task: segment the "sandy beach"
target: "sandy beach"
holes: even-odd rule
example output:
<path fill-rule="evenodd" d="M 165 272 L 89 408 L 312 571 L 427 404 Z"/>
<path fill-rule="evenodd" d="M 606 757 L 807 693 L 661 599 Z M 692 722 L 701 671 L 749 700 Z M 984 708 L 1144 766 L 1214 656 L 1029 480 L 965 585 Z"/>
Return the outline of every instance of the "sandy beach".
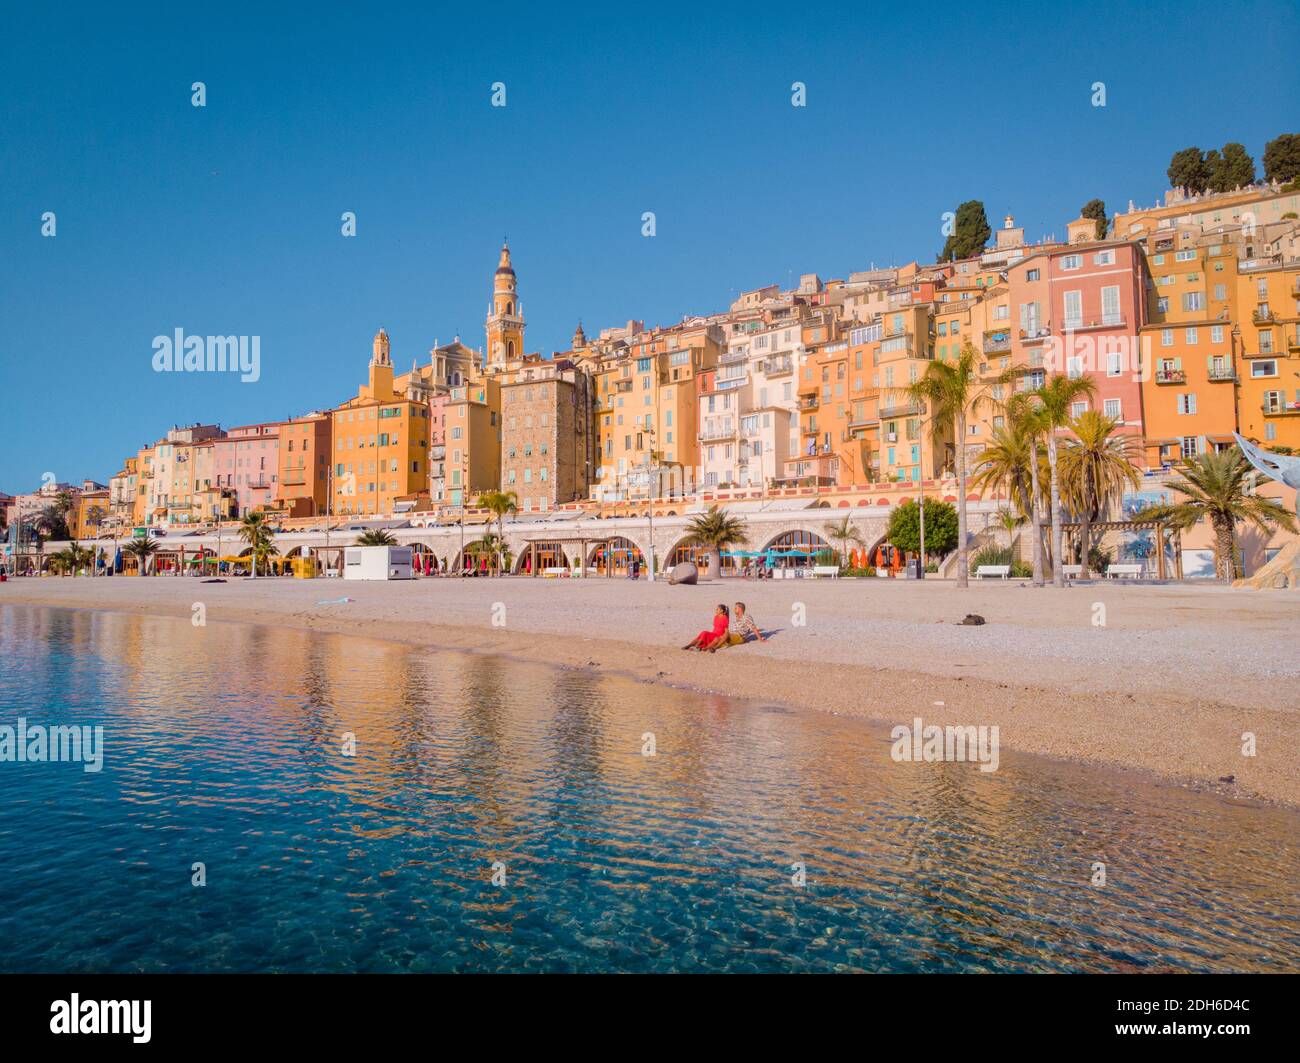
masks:
<path fill-rule="evenodd" d="M 872 580 L 747 582 L 730 580 L 687 588 L 622 580 L 440 579 L 388 583 L 271 579 L 206 583 L 194 578 L 49 578 L 13 580 L 0 587 L 0 602 L 191 617 L 194 603 L 203 602 L 208 621 L 285 625 L 623 673 L 642 680 L 870 718 L 882 723 L 997 724 L 1006 749 L 1144 770 L 1194 788 L 1300 806 L 1300 658 L 1296 651 L 1300 598 L 1288 592 L 1236 591 L 1219 586 L 1126 586 L 1114 583 L 1038 590 L 1016 583 L 988 582 L 960 591 L 950 583 Z M 715 604 L 743 599 L 771 640 L 710 654 L 683 653 L 679 647 L 708 624 Z M 1242 754 L 1242 733 L 1255 735 L 1256 756 Z M 983 627 L 957 624 L 968 611 L 984 616 Z"/>

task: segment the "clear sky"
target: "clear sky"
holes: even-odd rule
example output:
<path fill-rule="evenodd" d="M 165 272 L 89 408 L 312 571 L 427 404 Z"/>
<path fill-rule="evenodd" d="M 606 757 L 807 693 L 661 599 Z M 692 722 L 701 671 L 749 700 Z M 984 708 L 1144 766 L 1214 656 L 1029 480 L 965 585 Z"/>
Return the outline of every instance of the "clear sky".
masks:
<path fill-rule="evenodd" d="M 1108 5 L 779 4 L 555 7 L 538 3 L 331 5 L 214 4 L 4 5 L 0 27 L 0 490 L 32 491 L 47 471 L 60 480 L 109 479 L 126 456 L 178 423 L 267 421 L 341 402 L 362 381 L 374 331 L 386 327 L 399 371 L 455 335 L 479 347 L 501 236 L 510 236 L 532 350 L 564 350 L 579 318 L 589 332 L 636 317 L 651 326 L 726 307 L 738 291 L 817 272 L 824 278 L 937 254 L 942 214 L 967 198 L 983 199 L 993 225 L 1012 212 L 1031 240 L 1063 229 L 1086 200 L 1155 202 L 1174 150 L 1242 141 L 1260 165 L 1264 141 L 1300 126 L 1299 8 L 1293 3 Z M 152 338 L 174 332 L 261 336 L 260 381 L 152 372 Z M 340 235 L 342 212 L 356 212 L 357 236 Z M 805 82 L 807 107 L 790 106 L 794 81 Z M 505 82 L 507 106 L 491 107 L 492 83 Z M 206 108 L 190 105 L 194 81 L 206 83 Z M 43 212 L 56 213 L 56 236 L 41 236 Z M 644 211 L 656 213 L 657 235 L 641 236 Z M 1095 81 L 1106 83 L 1106 107 L 1091 106 Z"/>

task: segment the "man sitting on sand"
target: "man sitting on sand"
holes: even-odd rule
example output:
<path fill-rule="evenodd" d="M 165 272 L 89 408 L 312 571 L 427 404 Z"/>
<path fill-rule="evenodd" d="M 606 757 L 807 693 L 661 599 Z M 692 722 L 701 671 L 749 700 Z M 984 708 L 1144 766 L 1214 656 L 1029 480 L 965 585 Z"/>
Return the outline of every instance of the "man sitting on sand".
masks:
<path fill-rule="evenodd" d="M 733 608 L 733 621 L 725 638 L 718 641 L 710 650 L 711 653 L 721 646 L 730 645 L 740 645 L 751 640 L 765 642 L 766 638 L 758 628 L 747 611 L 745 603 L 736 601 Z"/>

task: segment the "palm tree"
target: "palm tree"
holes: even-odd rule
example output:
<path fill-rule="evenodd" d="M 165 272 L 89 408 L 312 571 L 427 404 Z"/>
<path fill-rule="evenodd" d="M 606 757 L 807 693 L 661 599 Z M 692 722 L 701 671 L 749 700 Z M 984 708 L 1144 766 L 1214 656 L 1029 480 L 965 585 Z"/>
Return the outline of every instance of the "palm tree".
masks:
<path fill-rule="evenodd" d="M 1013 548 L 1015 531 L 1024 523 L 1024 517 L 1018 512 L 1008 507 L 1000 507 L 995 516 L 996 523 L 1006 532 L 1008 549 Z"/>
<path fill-rule="evenodd" d="M 130 539 L 125 548 L 125 552 L 135 557 L 138 564 L 139 571 L 142 576 L 149 574 L 149 560 L 158 549 L 158 544 L 152 538 L 147 536 Z"/>
<path fill-rule="evenodd" d="M 477 500 L 477 506 L 490 510 L 497 522 L 498 573 L 504 569 L 504 515 L 518 513 L 518 501 L 516 493 L 512 491 L 493 490 L 480 494 Z"/>
<path fill-rule="evenodd" d="M 259 560 L 264 563 L 269 557 L 278 555 L 279 551 L 275 544 L 267 522 L 267 514 L 261 511 L 256 511 L 246 515 L 242 520 L 239 530 L 239 537 L 250 545 L 251 578 L 256 578 Z"/>
<path fill-rule="evenodd" d="M 1046 437 L 1050 482 L 1050 507 L 1052 538 L 1053 582 L 1058 587 L 1064 587 L 1060 483 L 1058 465 L 1058 443 L 1057 430 L 1067 427 L 1073 418 L 1072 408 L 1075 403 L 1094 394 L 1096 390 L 1095 383 L 1089 377 L 1054 374 L 1030 394 L 1036 401 L 1040 426 Z"/>
<path fill-rule="evenodd" d="M 1245 481 L 1252 468 L 1236 446 L 1220 451 L 1212 451 L 1182 460 L 1181 480 L 1169 482 L 1166 487 L 1182 496 L 1181 500 L 1149 507 L 1142 511 L 1142 520 L 1166 521 L 1179 531 L 1186 530 L 1203 518 L 1209 520 L 1215 534 L 1216 571 L 1222 579 L 1231 580 L 1237 576 L 1235 553 L 1235 525 L 1240 522 L 1247 522 L 1268 533 L 1279 527 L 1295 533 L 1300 522 L 1277 501 L 1247 493 Z"/>
<path fill-rule="evenodd" d="M 842 520 L 828 528 L 826 532 L 828 537 L 839 545 L 839 561 L 842 568 L 847 564 L 846 558 L 848 543 L 860 546 L 864 545 L 864 540 L 858 528 L 852 523 L 849 515 L 845 515 Z"/>
<path fill-rule="evenodd" d="M 967 423 L 986 399 L 986 384 L 979 379 L 977 370 L 978 356 L 970 340 L 966 338 L 956 359 L 935 361 L 928 364 L 924 375 L 907 389 L 909 396 L 916 402 L 927 402 L 930 406 L 932 435 L 936 446 L 940 445 L 946 432 L 951 430 L 955 439 L 955 455 L 958 484 L 958 545 L 957 587 L 968 587 L 967 494 L 966 444 Z"/>
<path fill-rule="evenodd" d="M 701 545 L 709 550 L 709 559 L 706 573 L 709 578 L 721 578 L 721 552 L 723 548 L 747 541 L 747 526 L 742 518 L 730 516 L 716 504 L 712 504 L 707 511 L 693 516 L 688 524 L 686 542 Z"/>
<path fill-rule="evenodd" d="M 66 511 L 56 502 L 47 505 L 32 518 L 31 525 L 33 529 L 41 539 L 46 540 L 62 541 L 72 538 L 66 519 Z"/>
<path fill-rule="evenodd" d="M 1133 436 L 1115 433 L 1120 421 L 1093 410 L 1086 410 L 1069 425 L 1077 438 L 1066 440 L 1064 452 L 1060 459 L 1060 478 L 1066 502 L 1081 519 L 1080 546 L 1081 579 L 1088 579 L 1091 547 L 1091 522 L 1102 514 L 1110 502 L 1121 502 L 1125 487 L 1136 490 L 1142 479 L 1136 467 L 1137 445 Z"/>
<path fill-rule="evenodd" d="M 979 456 L 971 485 L 981 490 L 1004 488 L 1014 505 L 1016 515 L 1028 520 L 1032 534 L 1033 584 L 1043 586 L 1043 558 L 1040 508 L 1044 500 L 1042 487 L 1048 478 L 1045 452 L 1040 439 L 1041 434 L 1037 408 L 1027 392 L 1016 391 L 1001 405 L 1005 415 L 1005 424 L 992 430 L 990 443 Z"/>
<path fill-rule="evenodd" d="M 357 538 L 357 546 L 391 546 L 396 544 L 397 540 L 391 533 L 384 529 L 370 529 Z"/>

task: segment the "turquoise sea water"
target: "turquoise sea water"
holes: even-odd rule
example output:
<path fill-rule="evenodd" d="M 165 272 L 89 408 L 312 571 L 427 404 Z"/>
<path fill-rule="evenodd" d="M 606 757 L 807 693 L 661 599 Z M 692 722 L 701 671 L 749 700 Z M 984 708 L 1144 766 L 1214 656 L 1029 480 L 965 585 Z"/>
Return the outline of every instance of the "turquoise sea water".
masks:
<path fill-rule="evenodd" d="M 891 762 L 887 730 L 844 718 L 667 689 L 612 676 L 288 630 L 22 607 L 0 607 L 0 723 L 103 725 L 104 770 L 89 774 L 76 764 L 0 763 L 0 971 L 907 971 L 1300 970 L 1300 814 L 1230 802 L 1131 776 L 1003 753 L 1000 770 Z M 1107 886 L 1090 886 L 1094 861 L 1106 863 Z M 356 734 L 356 757 L 340 755 L 345 732 Z M 193 863 L 206 865 L 206 886 L 191 885 Z M 806 867 L 806 886 L 791 884 L 796 862 Z M 653 733 L 656 756 L 641 753 Z"/>

